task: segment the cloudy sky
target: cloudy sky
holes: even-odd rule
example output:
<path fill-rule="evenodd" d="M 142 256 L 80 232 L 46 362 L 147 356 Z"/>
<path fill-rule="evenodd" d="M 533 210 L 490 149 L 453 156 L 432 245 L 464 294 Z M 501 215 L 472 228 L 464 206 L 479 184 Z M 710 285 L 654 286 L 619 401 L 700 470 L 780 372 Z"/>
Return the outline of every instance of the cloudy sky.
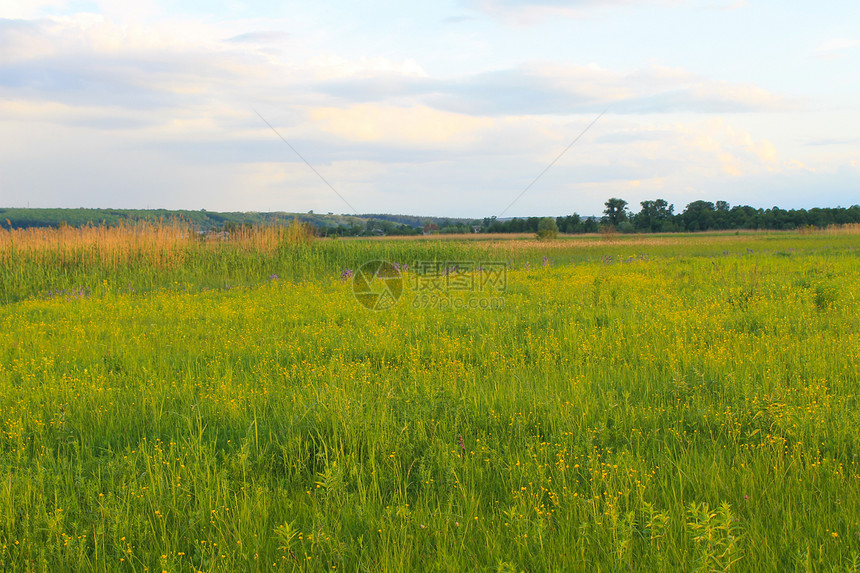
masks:
<path fill-rule="evenodd" d="M 679 210 L 698 199 L 766 207 L 848 206 L 860 202 L 860 6 L 856 0 L 801 1 L 791 0 L 479 0 L 320 2 L 100 0 L 0 0 L 0 206 L 154 208 L 258 211 L 381 212 L 458 216 L 598 214 L 609 197 L 622 197 L 636 208 L 641 200 L 665 198 Z M 605 114 L 506 212 L 506 208 L 604 110 Z M 269 122 L 337 192 L 328 187 L 265 122 Z"/>

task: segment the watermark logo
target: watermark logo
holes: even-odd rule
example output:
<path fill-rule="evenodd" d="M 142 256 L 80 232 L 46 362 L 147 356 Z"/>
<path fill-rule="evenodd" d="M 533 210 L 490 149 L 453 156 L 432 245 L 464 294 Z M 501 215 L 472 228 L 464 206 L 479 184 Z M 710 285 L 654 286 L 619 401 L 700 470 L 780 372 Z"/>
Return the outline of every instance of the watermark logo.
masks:
<path fill-rule="evenodd" d="M 413 267 L 411 286 L 416 293 L 452 293 L 457 292 L 502 293 L 507 290 L 507 264 L 502 262 L 450 261 L 445 262 L 431 261 L 417 261 Z"/>
<path fill-rule="evenodd" d="M 413 267 L 413 271 L 410 275 L 410 284 L 412 291 L 412 308 L 434 308 L 438 310 L 486 309 L 502 309 L 505 304 L 504 294 L 507 289 L 507 263 L 492 261 L 481 262 L 477 261 L 417 261 Z"/>
<path fill-rule="evenodd" d="M 434 308 L 440 310 L 478 309 L 483 310 L 505 308 L 504 296 L 507 290 L 507 263 L 494 261 L 416 261 L 411 267 L 377 260 L 366 263 L 355 272 L 345 270 L 341 277 L 344 281 L 352 278 L 352 290 L 357 301 L 370 310 L 389 310 L 397 304 L 404 292 L 404 286 L 408 285 L 412 308 Z M 401 275 L 401 270 L 408 271 L 405 276 Z"/>
<path fill-rule="evenodd" d="M 370 310 L 388 310 L 395 306 L 403 293 L 403 279 L 398 267 L 386 261 L 374 260 L 363 264 L 353 275 L 352 287 L 353 295 L 358 302 Z"/>

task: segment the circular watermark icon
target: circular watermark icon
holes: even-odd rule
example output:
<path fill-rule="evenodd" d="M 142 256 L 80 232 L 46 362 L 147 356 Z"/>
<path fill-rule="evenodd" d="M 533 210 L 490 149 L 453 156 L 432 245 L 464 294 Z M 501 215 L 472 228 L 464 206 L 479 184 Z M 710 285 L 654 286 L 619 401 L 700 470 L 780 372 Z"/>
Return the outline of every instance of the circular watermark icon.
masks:
<path fill-rule="evenodd" d="M 399 300 L 403 292 L 403 281 L 399 269 L 387 261 L 375 260 L 364 263 L 353 275 L 352 289 L 355 299 L 362 305 L 371 310 L 387 310 L 393 307 Z"/>

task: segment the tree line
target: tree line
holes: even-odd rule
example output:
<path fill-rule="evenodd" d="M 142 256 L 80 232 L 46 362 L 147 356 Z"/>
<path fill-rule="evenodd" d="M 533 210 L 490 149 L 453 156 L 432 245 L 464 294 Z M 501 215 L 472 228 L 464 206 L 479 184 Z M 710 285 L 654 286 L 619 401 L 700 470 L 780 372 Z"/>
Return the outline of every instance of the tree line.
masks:
<path fill-rule="evenodd" d="M 639 212 L 633 213 L 624 199 L 612 198 L 606 201 L 602 217 L 583 217 L 577 213 L 554 218 L 558 232 L 572 234 L 597 232 L 603 229 L 610 229 L 625 233 L 687 232 L 736 229 L 791 230 L 813 227 L 822 228 L 832 225 L 860 223 L 860 204 L 849 207 L 799 209 L 786 210 L 775 206 L 768 209 L 756 208 L 746 205 L 731 206 L 725 201 L 712 202 L 700 200 L 688 204 L 682 213 L 675 213 L 674 206 L 663 199 L 641 201 Z M 481 231 L 492 233 L 538 233 L 542 221 L 541 217 L 518 218 L 499 220 L 494 217 L 482 220 Z"/>
<path fill-rule="evenodd" d="M 135 210 L 111 209 L 30 209 L 0 208 L 0 228 L 13 228 L 127 224 L 137 222 L 161 223 L 167 221 L 180 221 L 200 230 L 232 231 L 242 227 L 289 224 L 295 219 L 313 226 L 317 234 L 323 236 L 363 236 L 474 233 L 535 233 L 548 236 L 559 232 L 569 234 L 593 233 L 603 230 L 613 230 L 623 233 L 692 232 L 697 231 L 747 229 L 789 230 L 855 223 L 860 223 L 860 206 L 785 210 L 778 207 L 764 209 L 743 205 L 730 206 L 726 201 L 696 201 L 689 203 L 681 213 L 675 213 L 675 206 L 662 199 L 641 201 L 639 210 L 634 213 L 624 199 L 610 197 L 601 216 L 582 216 L 577 213 L 556 217 L 534 217 L 499 220 L 495 217 L 472 219 L 380 214 L 354 215 L 317 214 L 240 212 L 224 213 L 205 211 Z"/>

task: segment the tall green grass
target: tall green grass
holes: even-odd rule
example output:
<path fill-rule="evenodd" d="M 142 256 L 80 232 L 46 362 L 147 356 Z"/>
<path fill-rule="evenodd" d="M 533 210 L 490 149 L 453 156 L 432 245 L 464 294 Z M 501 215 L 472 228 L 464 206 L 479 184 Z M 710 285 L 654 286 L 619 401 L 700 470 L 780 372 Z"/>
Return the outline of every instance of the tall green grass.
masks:
<path fill-rule="evenodd" d="M 546 241 L 471 237 L 466 241 L 442 237 L 399 239 L 309 239 L 307 228 L 297 221 L 293 226 L 240 229 L 231 234 L 202 236 L 181 225 L 154 226 L 141 223 L 132 226 L 107 228 L 100 227 L 14 230 L 0 230 L 0 305 L 38 297 L 158 291 L 164 289 L 200 290 L 255 285 L 275 277 L 292 282 L 327 279 L 376 258 L 408 265 L 419 260 L 458 261 L 497 260 L 516 265 L 541 263 L 543 256 L 555 263 L 585 262 L 612 256 L 616 261 L 644 255 L 652 257 L 712 256 L 760 252 L 789 254 L 799 235 L 788 233 L 737 233 L 686 235 L 578 236 Z M 802 236 L 805 248 L 823 253 L 857 244 L 856 233 L 819 232 Z"/>
<path fill-rule="evenodd" d="M 319 241 L 258 250 L 206 245 L 173 268 L 91 264 L 68 285 L 90 287 L 87 296 L 44 294 L 62 274 L 49 264 L 18 260 L 18 299 L 0 309 L 0 568 L 12 571 L 419 571 L 604 571 L 627 570 L 848 571 L 860 568 L 860 415 L 858 400 L 860 261 L 856 236 L 774 235 L 533 242 Z M 486 257 L 511 261 L 504 308 L 484 311 L 413 307 L 408 290 L 394 310 L 372 313 L 357 304 L 339 272 L 373 258 L 404 262 L 432 256 L 445 260 Z M 231 289 L 217 287 L 225 273 L 234 281 Z"/>

